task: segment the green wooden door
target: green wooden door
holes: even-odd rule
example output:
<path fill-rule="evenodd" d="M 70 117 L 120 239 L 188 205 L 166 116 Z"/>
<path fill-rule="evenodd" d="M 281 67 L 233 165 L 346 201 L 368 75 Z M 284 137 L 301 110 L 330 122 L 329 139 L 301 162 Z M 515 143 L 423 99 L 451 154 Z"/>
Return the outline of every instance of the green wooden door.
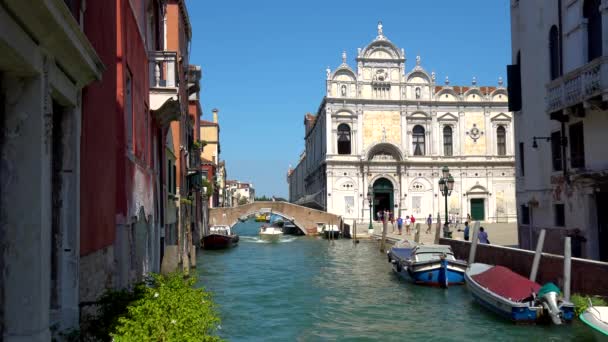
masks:
<path fill-rule="evenodd" d="M 484 199 L 471 199 L 471 217 L 472 219 L 477 221 L 481 221 L 485 219 L 485 210 Z"/>

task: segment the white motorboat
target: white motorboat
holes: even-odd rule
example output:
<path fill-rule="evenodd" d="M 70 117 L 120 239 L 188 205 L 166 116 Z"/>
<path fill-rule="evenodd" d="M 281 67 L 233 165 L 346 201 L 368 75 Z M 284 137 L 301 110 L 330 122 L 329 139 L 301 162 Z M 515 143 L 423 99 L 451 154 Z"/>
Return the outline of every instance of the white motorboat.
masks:
<path fill-rule="evenodd" d="M 277 227 L 269 226 L 271 227 L 261 227 L 260 230 L 259 235 L 260 239 L 271 242 L 278 242 L 283 235 L 283 233 L 281 229 Z"/>
<path fill-rule="evenodd" d="M 591 305 L 580 315 L 580 319 L 588 326 L 592 329 L 596 336 L 596 340 L 599 341 L 605 340 L 608 336 L 608 306 L 595 306 Z"/>

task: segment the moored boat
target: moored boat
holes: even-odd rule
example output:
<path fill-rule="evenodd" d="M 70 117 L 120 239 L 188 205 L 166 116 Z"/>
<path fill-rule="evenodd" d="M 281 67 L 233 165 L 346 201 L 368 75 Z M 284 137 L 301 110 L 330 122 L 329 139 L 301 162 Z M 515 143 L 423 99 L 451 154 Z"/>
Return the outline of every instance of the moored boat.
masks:
<path fill-rule="evenodd" d="M 239 236 L 232 233 L 229 226 L 221 225 L 217 225 L 209 227 L 209 234 L 205 235 L 201 240 L 201 245 L 203 249 L 211 250 L 224 249 L 232 247 L 237 245 L 239 240 Z"/>
<path fill-rule="evenodd" d="M 329 239 L 336 239 L 340 238 L 341 233 L 337 226 L 335 225 L 325 225 L 322 230 L 324 238 Z"/>
<path fill-rule="evenodd" d="M 571 321 L 574 315 L 574 304 L 564 300 L 559 297 L 560 290 L 553 283 L 548 283 L 543 286 L 522 276 L 503 266 L 497 266 L 480 263 L 472 263 L 465 273 L 465 280 L 474 299 L 483 306 L 505 318 L 517 322 L 540 322 L 549 319 L 556 324 L 560 324 L 564 321 Z"/>
<path fill-rule="evenodd" d="M 608 340 L 608 306 L 594 306 L 590 305 L 579 317 L 583 323 L 584 323 L 592 329 L 596 337 L 596 340 L 599 341 Z"/>
<path fill-rule="evenodd" d="M 272 226 L 266 227 L 262 226 L 260 229 L 259 235 L 260 239 L 270 242 L 278 242 L 283 235 L 283 233 L 281 229 L 277 227 Z"/>
<path fill-rule="evenodd" d="M 395 246 L 389 250 L 388 255 L 389 262 L 391 262 L 394 272 L 400 276 L 410 280 L 417 284 L 433 286 L 438 286 L 446 288 L 452 285 L 460 285 L 464 284 L 464 273 L 466 269 L 467 263 L 455 258 L 450 246 L 440 245 L 418 245 L 407 241 Z"/>

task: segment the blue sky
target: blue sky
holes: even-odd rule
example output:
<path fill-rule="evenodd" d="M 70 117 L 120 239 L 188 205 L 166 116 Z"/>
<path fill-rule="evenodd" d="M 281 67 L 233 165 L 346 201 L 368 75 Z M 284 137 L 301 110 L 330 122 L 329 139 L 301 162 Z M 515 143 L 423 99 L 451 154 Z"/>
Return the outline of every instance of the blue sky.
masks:
<path fill-rule="evenodd" d="M 506 79 L 506 65 L 511 61 L 509 0 L 477 0 L 457 1 L 449 0 L 321 1 L 317 0 L 297 1 L 287 0 L 229 1 L 186 0 L 193 29 L 190 63 L 203 67 L 202 93 L 203 119 L 211 120 L 211 108 L 218 107 L 221 130 L 221 157 L 227 164 L 228 178 L 253 182 L 258 195 L 274 195 L 287 197 L 286 172 L 290 163 L 295 166 L 304 147 L 303 115 L 307 112 L 316 113 L 325 91 L 325 70 L 328 65 L 333 70 L 340 64 L 342 50 L 347 52 L 349 64 L 354 68 L 357 48 L 362 48 L 375 38 L 378 20 L 383 22 L 385 36 L 407 53 L 406 69 L 410 70 L 415 65 L 415 56 L 420 55 L 424 69 L 436 72 L 439 83 L 448 75 L 452 85 L 469 85 L 475 75 L 479 85 L 496 85 L 499 75 Z"/>

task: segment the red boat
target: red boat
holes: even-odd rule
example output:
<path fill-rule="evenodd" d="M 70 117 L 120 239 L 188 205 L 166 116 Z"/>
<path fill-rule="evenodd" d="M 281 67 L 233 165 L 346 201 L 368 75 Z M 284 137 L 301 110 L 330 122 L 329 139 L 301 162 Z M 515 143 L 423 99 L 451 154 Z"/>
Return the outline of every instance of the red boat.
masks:
<path fill-rule="evenodd" d="M 237 245 L 239 240 L 239 236 L 232 233 L 229 226 L 212 226 L 209 230 L 209 234 L 204 236 L 201 240 L 201 245 L 203 249 L 211 250 L 224 249 L 230 248 Z"/>

